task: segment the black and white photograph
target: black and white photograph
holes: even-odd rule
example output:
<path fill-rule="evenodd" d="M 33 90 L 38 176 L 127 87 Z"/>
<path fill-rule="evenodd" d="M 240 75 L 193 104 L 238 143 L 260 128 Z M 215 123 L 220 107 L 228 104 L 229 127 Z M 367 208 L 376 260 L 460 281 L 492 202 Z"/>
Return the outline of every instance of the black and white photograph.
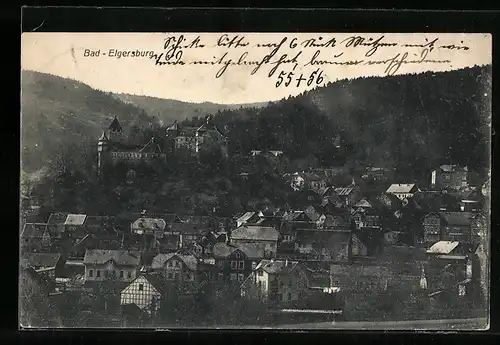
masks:
<path fill-rule="evenodd" d="M 43 32 L 23 32 L 21 42 L 21 102 L 19 256 L 19 326 L 21 330 L 93 328 L 132 329 L 442 330 L 487 330 L 490 326 L 490 264 L 492 35 L 483 33 L 349 33 L 169 32 L 165 33 Z"/>

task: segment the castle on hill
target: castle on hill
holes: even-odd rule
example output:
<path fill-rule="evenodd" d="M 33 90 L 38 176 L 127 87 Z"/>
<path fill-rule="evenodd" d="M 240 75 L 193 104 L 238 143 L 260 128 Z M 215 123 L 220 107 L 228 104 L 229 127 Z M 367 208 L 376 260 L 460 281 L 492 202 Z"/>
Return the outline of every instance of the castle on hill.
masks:
<path fill-rule="evenodd" d="M 109 127 L 104 131 L 98 140 L 97 146 L 98 156 L 98 174 L 102 175 L 104 171 L 121 163 L 131 166 L 142 164 L 152 165 L 158 162 L 167 162 L 168 157 L 178 153 L 182 153 L 194 158 L 198 157 L 203 148 L 213 144 L 220 149 L 223 156 L 227 158 L 227 138 L 215 125 L 210 122 L 211 118 L 207 119 L 206 123 L 198 127 L 183 127 L 176 121 L 171 125 L 166 128 L 166 138 L 160 138 L 156 141 L 154 136 L 147 143 L 137 145 L 129 142 L 116 115 Z"/>

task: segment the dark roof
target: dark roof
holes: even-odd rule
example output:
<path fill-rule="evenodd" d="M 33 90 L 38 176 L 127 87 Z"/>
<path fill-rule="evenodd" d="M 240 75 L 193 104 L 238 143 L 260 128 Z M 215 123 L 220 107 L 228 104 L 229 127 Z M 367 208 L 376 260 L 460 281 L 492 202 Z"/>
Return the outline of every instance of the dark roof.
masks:
<path fill-rule="evenodd" d="M 116 116 L 115 117 L 112 122 L 108 128 L 108 130 L 112 131 L 113 132 L 121 132 L 122 130 L 122 128 Z"/>
<path fill-rule="evenodd" d="M 111 260 L 113 260 L 116 264 L 121 265 L 138 266 L 140 263 L 141 254 L 138 252 L 133 252 L 117 250 L 87 250 L 84 258 L 83 262 L 87 264 L 103 264 Z"/>
<path fill-rule="evenodd" d="M 469 212 L 440 212 L 439 214 L 441 218 L 445 220 L 448 225 L 454 225 L 465 226 L 470 225 L 473 214 Z"/>
<path fill-rule="evenodd" d="M 390 274 L 390 272 L 388 268 L 384 266 L 380 265 L 372 265 L 350 264 L 332 264 L 330 267 L 330 274 L 335 275 L 343 275 L 347 272 L 355 270 L 356 274 L 367 277 L 368 276 L 374 277 L 379 276 L 386 276 Z"/>
<path fill-rule="evenodd" d="M 23 228 L 21 235 L 22 238 L 40 238 L 42 237 L 47 225 L 46 223 L 26 223 Z"/>
<path fill-rule="evenodd" d="M 164 264 L 171 259 L 175 257 L 179 259 L 185 263 L 188 268 L 192 271 L 197 271 L 198 259 L 193 255 L 188 255 L 177 253 L 169 253 L 167 254 L 159 254 L 154 257 L 152 261 L 151 267 L 154 269 L 159 269 L 163 268 Z"/>
<path fill-rule="evenodd" d="M 35 269 L 41 267 L 55 267 L 61 256 L 61 254 L 55 253 L 31 253 L 23 255 L 23 259 L 25 259 L 28 261 L 28 265 L 35 268 Z"/>
<path fill-rule="evenodd" d="M 248 226 L 244 225 L 232 231 L 231 235 L 231 239 L 259 240 L 264 240 L 277 241 L 279 236 L 279 232 L 275 228 L 271 227 L 252 226 Z"/>
<path fill-rule="evenodd" d="M 149 272 L 147 273 L 143 273 L 142 276 L 151 283 L 151 284 L 157 291 L 163 295 L 164 295 L 165 291 L 165 285 L 166 281 L 164 276 L 160 272 L 156 273 L 157 272 Z"/>
<path fill-rule="evenodd" d="M 240 244 L 236 245 L 232 244 L 228 244 L 221 242 L 219 242 L 214 245 L 213 249 L 213 253 L 214 257 L 220 257 L 224 258 L 229 256 L 237 250 L 241 251 L 250 259 L 262 259 L 264 256 L 264 246 L 261 244 Z"/>
<path fill-rule="evenodd" d="M 36 282 L 42 288 L 44 293 L 49 293 L 51 289 L 52 291 L 53 285 L 49 278 L 36 272 L 34 268 L 30 267 L 21 267 L 20 271 L 20 275 L 24 274 L 28 276 Z M 19 288 L 21 289 L 24 287 L 22 286 Z"/>

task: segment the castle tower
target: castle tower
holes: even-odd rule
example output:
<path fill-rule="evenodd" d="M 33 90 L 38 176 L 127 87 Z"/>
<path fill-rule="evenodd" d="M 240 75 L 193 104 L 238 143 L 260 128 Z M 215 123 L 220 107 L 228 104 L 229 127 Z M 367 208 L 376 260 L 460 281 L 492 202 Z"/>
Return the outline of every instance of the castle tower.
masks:
<path fill-rule="evenodd" d="M 105 132 L 103 132 L 99 139 L 97 144 L 98 148 L 98 175 L 102 175 L 103 167 L 106 166 L 109 156 L 109 140 Z"/>
<path fill-rule="evenodd" d="M 108 128 L 108 140 L 116 142 L 121 141 L 123 130 L 116 116 L 115 116 L 112 122 Z"/>

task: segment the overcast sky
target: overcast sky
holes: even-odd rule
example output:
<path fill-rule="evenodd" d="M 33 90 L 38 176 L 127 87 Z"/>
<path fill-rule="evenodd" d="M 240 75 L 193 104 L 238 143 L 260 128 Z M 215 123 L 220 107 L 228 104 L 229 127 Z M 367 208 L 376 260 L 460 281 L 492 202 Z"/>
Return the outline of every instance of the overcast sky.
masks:
<path fill-rule="evenodd" d="M 411 47 L 403 45 L 423 45 L 437 38 L 431 51 L 427 51 L 426 60 L 450 61 L 443 63 L 403 63 L 395 74 L 431 71 L 444 71 L 491 63 L 492 40 L 490 34 L 358 34 L 364 37 L 366 43 L 372 37 L 372 42 L 383 36 L 379 43 L 395 43 L 395 45 L 379 47 L 370 57 L 369 51 L 373 47 L 360 45 L 354 47 L 354 41 L 349 45 L 349 37 L 357 34 L 230 34 L 244 39 L 239 42 L 249 44 L 240 48 L 216 46 L 221 33 L 198 34 L 185 32 L 183 45 L 190 44 L 198 35 L 204 47 L 182 49 L 182 60 L 186 65 L 155 66 L 154 60 L 147 57 L 110 57 L 110 49 L 163 53 L 165 38 L 172 36 L 180 37 L 181 33 L 22 33 L 22 69 L 42 72 L 75 79 L 100 90 L 195 102 L 231 103 L 236 104 L 277 100 L 290 95 L 294 96 L 316 86 L 316 78 L 308 87 L 307 78 L 318 68 L 323 69 L 323 79 L 320 86 L 329 81 L 364 76 L 384 76 L 390 62 L 367 65 L 367 61 L 380 61 L 407 54 L 406 61 L 422 59 L 423 50 L 431 47 Z M 267 76 L 273 65 L 264 65 L 252 76 L 255 65 L 231 66 L 218 78 L 214 77 L 223 65 L 189 64 L 194 61 L 216 61 L 225 55 L 224 61 L 231 59 L 235 62 L 246 52 L 245 61 L 259 61 L 275 47 L 256 47 L 257 44 L 278 43 L 288 37 L 271 61 L 276 61 L 284 54 L 291 59 L 299 53 L 297 67 L 293 70 L 294 64 L 280 65 L 272 77 Z M 363 61 L 357 65 L 339 65 L 329 64 L 306 66 L 317 50 L 321 50 L 316 59 L 340 62 Z M 281 71 L 294 73 L 292 82 L 286 87 L 282 84 L 276 88 L 277 78 Z M 322 48 L 310 46 L 303 42 L 314 37 L 317 43 L 326 43 L 335 37 L 336 45 Z M 85 49 L 100 50 L 100 57 L 84 57 Z M 297 87 L 296 79 L 301 73 L 306 79 Z M 450 49 L 449 45 L 465 46 L 469 49 Z M 221 42 L 229 43 L 230 38 Z"/>

